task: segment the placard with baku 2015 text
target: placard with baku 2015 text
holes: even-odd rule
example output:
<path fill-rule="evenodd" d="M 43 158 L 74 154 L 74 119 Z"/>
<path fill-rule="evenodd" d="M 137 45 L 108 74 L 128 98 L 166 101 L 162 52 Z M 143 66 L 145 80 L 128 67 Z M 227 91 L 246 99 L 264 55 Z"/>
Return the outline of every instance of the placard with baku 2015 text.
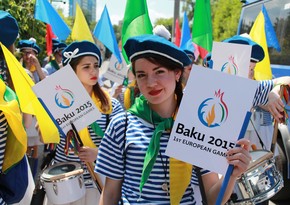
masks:
<path fill-rule="evenodd" d="M 230 75 L 217 71 L 194 65 L 191 71 L 190 77 L 185 88 L 184 95 L 173 126 L 166 152 L 168 156 L 181 160 L 214 172 L 225 175 L 228 165 L 226 158 L 225 159 L 227 150 L 234 147 L 238 137 L 247 112 L 251 109 L 254 96 L 258 85 L 257 81 L 252 80 L 241 77 Z"/>
<path fill-rule="evenodd" d="M 46 107 L 48 112 L 50 112 L 54 119 L 53 119 L 56 123 L 62 130 L 65 134 L 72 128 L 71 123 L 73 123 L 78 131 L 86 127 L 94 122 L 101 117 L 101 113 L 97 108 L 86 90 L 82 84 L 69 64 L 59 70 L 38 83 L 32 88 L 38 97 L 42 100 Z"/>

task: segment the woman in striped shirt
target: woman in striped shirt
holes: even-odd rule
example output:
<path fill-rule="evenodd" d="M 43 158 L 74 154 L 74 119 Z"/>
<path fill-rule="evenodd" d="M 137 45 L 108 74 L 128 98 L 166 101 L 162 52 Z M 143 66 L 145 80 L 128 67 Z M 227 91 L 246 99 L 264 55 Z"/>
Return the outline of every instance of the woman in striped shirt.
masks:
<path fill-rule="evenodd" d="M 98 200 L 99 195 L 98 191 L 94 187 L 92 178 L 85 163 L 93 163 L 96 159 L 98 151 L 97 147 L 99 146 L 105 130 L 110 121 L 113 116 L 123 111 L 121 104 L 115 98 L 110 98 L 108 93 L 103 90 L 98 83 L 99 69 L 102 62 L 100 50 L 96 45 L 88 41 L 82 41 L 78 42 L 73 42 L 65 48 L 62 54 L 63 56 L 63 66 L 70 64 L 73 69 L 86 90 L 92 98 L 96 106 L 102 114 L 100 119 L 98 119 L 91 125 L 79 132 L 80 137 L 85 145 L 78 150 L 70 146 L 67 153 L 65 153 L 66 148 L 66 141 L 65 137 L 61 137 L 60 143 L 56 146 L 56 154 L 54 159 L 54 163 L 65 162 L 76 162 L 81 163 L 84 170 L 83 177 L 84 175 L 84 181 L 86 188 L 86 196 L 70 204 L 89 205 L 93 204 L 96 205 Z M 77 156 L 74 152 L 77 151 Z M 91 142 L 86 144 L 85 142 Z M 47 204 L 51 204 L 49 201 Z"/>
<path fill-rule="evenodd" d="M 101 197 L 100 204 L 107 204 L 109 205 L 121 203 L 126 204 L 156 204 L 160 205 L 175 204 L 197 204 L 193 190 L 197 180 L 192 165 L 176 160 L 165 155 L 165 149 L 167 145 L 174 118 L 181 100 L 183 91 L 180 78 L 182 74 L 184 67 L 190 63 L 190 60 L 186 54 L 172 43 L 161 37 L 153 35 L 143 35 L 131 38 L 127 41 L 124 47 L 128 56 L 132 63 L 133 71 L 136 77 L 137 83 L 142 95 L 141 97 L 136 99 L 135 104 L 130 108 L 126 114 L 122 113 L 114 117 L 110 123 L 107 129 L 99 150 L 95 171 L 106 176 L 106 182 Z M 236 178 L 242 174 L 247 168 L 250 162 L 249 147 L 249 141 L 245 140 L 241 140 L 236 142 L 242 146 L 229 150 L 227 159 L 230 164 L 234 165 L 234 170 L 225 193 L 223 201 L 225 203 L 231 194 Z M 205 192 L 209 204 L 214 204 L 221 186 L 222 181 L 217 174 L 205 170 L 201 170 Z"/>

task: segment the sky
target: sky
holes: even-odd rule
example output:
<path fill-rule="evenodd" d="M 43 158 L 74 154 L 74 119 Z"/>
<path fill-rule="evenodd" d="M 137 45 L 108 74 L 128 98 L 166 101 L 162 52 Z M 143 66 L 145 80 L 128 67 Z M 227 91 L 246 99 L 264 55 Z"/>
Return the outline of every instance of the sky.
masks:
<path fill-rule="evenodd" d="M 114 25 L 119 23 L 119 21 L 123 19 L 126 5 L 126 0 L 96 0 L 97 2 L 96 19 L 98 21 L 101 15 L 105 5 L 106 5 L 109 13 L 112 24 Z M 174 0 L 147 0 L 148 11 L 153 26 L 157 18 L 168 18 L 173 17 L 174 9 Z M 64 16 L 68 15 L 68 8 L 64 8 L 66 7 L 64 6 L 68 4 L 63 4 L 60 0 L 60 2 L 55 1 L 57 2 L 53 2 L 54 7 L 59 7 L 63 9 L 64 9 Z M 67 0 L 62 0 L 67 2 L 69 1 Z M 180 3 L 180 8 L 182 5 L 182 3 Z"/>
<path fill-rule="evenodd" d="M 97 0 L 97 10 L 96 17 L 98 21 L 106 4 L 109 13 L 112 24 L 118 24 L 119 21 L 123 19 L 126 5 L 126 0 Z M 168 18 L 173 17 L 174 9 L 174 0 L 147 0 L 147 3 L 149 15 L 152 23 L 154 25 L 155 20 L 159 18 Z"/>

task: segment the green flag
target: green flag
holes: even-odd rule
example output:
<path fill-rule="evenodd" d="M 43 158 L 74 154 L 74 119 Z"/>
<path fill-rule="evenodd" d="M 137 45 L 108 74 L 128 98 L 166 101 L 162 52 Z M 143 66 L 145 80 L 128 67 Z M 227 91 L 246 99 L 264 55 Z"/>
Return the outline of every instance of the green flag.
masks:
<path fill-rule="evenodd" d="M 144 34 L 152 34 L 152 30 L 153 28 L 149 17 L 146 0 L 127 0 L 125 12 L 123 20 L 122 35 L 122 53 L 128 64 L 130 62 L 129 61 L 123 47 L 128 38 Z"/>
<path fill-rule="evenodd" d="M 210 4 L 210 0 L 196 0 L 195 8 L 194 11 L 194 15 L 192 33 L 192 41 L 202 48 L 209 52 L 212 50 L 212 28 L 211 15 Z"/>

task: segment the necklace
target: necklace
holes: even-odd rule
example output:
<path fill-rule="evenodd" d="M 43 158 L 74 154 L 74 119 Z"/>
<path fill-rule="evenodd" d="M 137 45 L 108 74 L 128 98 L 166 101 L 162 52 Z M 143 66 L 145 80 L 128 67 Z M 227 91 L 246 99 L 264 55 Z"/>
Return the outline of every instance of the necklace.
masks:
<path fill-rule="evenodd" d="M 159 152 L 162 164 L 162 169 L 163 167 L 165 181 L 162 185 L 162 190 L 167 192 L 167 195 L 169 195 L 169 186 L 167 180 L 167 168 L 168 158 L 165 159 L 165 163 L 164 164 L 163 158 L 161 154 L 160 149 Z"/>
<path fill-rule="evenodd" d="M 166 192 L 168 197 L 169 193 L 169 185 L 167 179 L 167 170 L 168 158 L 165 159 L 165 163 L 164 161 L 160 150 L 159 148 L 159 153 L 161 160 L 162 166 L 164 173 L 164 180 L 165 180 L 163 184 L 161 186 L 162 190 Z M 151 115 L 151 120 L 154 128 L 155 130 L 155 124 L 154 120 L 152 116 L 152 109 L 150 113 Z"/>

